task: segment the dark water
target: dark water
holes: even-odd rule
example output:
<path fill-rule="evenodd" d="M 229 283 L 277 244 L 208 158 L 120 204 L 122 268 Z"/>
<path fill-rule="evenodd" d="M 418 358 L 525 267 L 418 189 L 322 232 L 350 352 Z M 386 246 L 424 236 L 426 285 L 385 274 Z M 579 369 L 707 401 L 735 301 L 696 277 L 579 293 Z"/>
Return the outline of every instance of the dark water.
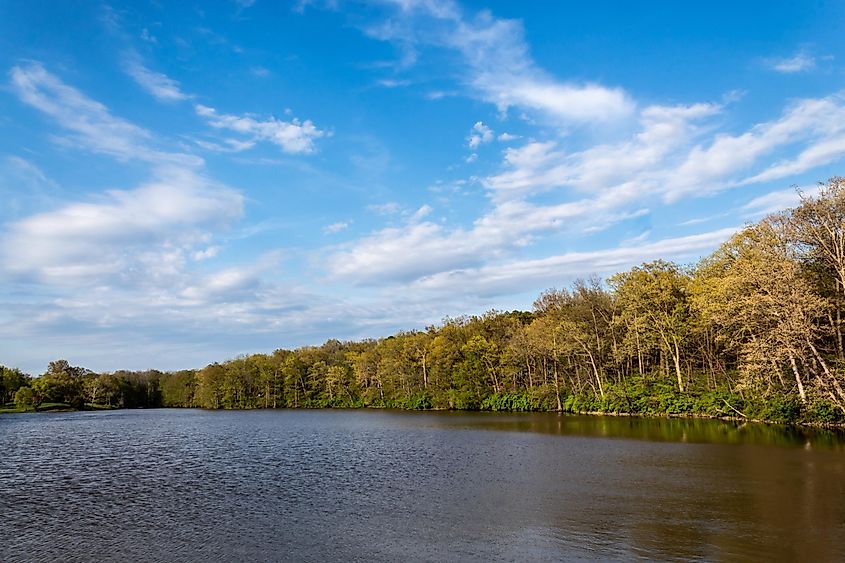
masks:
<path fill-rule="evenodd" d="M 282 560 L 305 561 L 345 560 L 687 560 L 824 561 L 845 560 L 845 435 L 706 421 L 506 414 L 403 413 L 368 411 L 286 411 L 208 412 L 195 409 L 0 416 L 0 560 L 155 560 Z"/>

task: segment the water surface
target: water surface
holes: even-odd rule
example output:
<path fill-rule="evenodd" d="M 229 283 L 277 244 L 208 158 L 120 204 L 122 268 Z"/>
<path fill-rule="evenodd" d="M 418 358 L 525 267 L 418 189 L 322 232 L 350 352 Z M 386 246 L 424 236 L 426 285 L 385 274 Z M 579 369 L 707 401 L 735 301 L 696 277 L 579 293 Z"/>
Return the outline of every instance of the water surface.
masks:
<path fill-rule="evenodd" d="M 632 559 L 845 561 L 845 438 L 841 433 L 697 420 L 564 416 L 553 414 L 412 413 L 377 411 L 255 411 L 161 410 L 0 416 L 0 560 L 143 560 L 148 561 L 233 560 L 628 560 Z"/>

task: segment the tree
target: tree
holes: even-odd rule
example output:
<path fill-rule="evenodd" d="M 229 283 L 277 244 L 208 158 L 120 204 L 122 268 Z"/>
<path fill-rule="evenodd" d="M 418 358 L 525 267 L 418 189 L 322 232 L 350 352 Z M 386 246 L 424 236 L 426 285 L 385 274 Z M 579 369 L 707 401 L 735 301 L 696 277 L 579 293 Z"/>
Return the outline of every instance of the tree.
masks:
<path fill-rule="evenodd" d="M 16 392 L 20 388 L 28 385 L 30 377 L 16 368 L 9 368 L 4 366 L 0 366 L 0 406 L 13 400 Z"/>
<path fill-rule="evenodd" d="M 836 349 L 840 360 L 845 360 L 845 352 L 843 348 L 843 308 L 845 308 L 845 178 L 834 177 L 820 187 L 817 197 L 811 197 L 801 194 L 801 204 L 793 211 L 789 220 L 789 234 L 797 247 L 799 257 L 821 274 L 822 286 L 831 285 L 830 295 L 835 306 L 835 317 L 831 317 L 831 324 L 836 336 Z M 823 283 L 829 279 L 831 284 Z"/>
<path fill-rule="evenodd" d="M 172 373 L 163 374 L 161 381 L 162 406 L 169 407 L 192 407 L 195 403 L 195 397 L 197 382 L 196 372 L 192 370 L 185 370 Z"/>
<path fill-rule="evenodd" d="M 65 360 L 57 360 L 49 363 L 47 371 L 43 375 L 32 382 L 33 391 L 39 397 L 39 401 L 66 403 L 75 408 L 83 409 L 85 399 L 84 390 L 84 377 L 91 372 L 85 368 L 72 366 Z"/>
<path fill-rule="evenodd" d="M 815 370 L 818 380 L 831 387 L 830 397 L 841 406 L 845 396 L 815 344 L 827 330 L 818 322 L 824 318 L 828 303 L 818 295 L 805 277 L 788 241 L 786 217 L 772 216 L 736 234 L 701 265 L 696 275 L 693 300 L 696 307 L 707 320 L 718 327 L 720 336 L 729 348 L 739 352 L 741 368 L 748 378 L 760 378 L 770 388 L 773 378 L 783 386 L 782 370 L 786 369 L 792 373 L 800 400 L 807 403 L 806 384 Z"/>
<path fill-rule="evenodd" d="M 30 387 L 27 386 L 18 388 L 15 393 L 14 398 L 15 405 L 20 409 L 25 411 L 34 409 L 36 405 L 35 395 Z"/>
<path fill-rule="evenodd" d="M 681 367 L 681 358 L 682 348 L 690 328 L 690 314 L 687 292 L 689 276 L 675 264 L 661 260 L 657 260 L 632 269 L 631 271 L 614 275 L 609 281 L 615 291 L 620 307 L 620 316 L 630 325 L 635 326 L 637 331 L 656 338 L 662 354 L 672 359 L 678 388 L 683 393 L 685 385 Z"/>
<path fill-rule="evenodd" d="M 201 370 L 197 374 L 197 387 L 196 396 L 198 405 L 205 408 L 217 409 L 226 406 L 222 404 L 223 394 L 223 385 L 225 377 L 225 368 L 218 363 L 214 363 Z"/>

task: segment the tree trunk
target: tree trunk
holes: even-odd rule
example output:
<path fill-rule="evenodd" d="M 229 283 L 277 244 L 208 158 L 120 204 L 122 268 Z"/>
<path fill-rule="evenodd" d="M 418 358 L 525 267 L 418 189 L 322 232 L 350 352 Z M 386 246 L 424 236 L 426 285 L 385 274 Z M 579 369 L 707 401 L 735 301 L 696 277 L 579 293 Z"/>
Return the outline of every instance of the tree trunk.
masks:
<path fill-rule="evenodd" d="M 673 356 L 678 386 L 680 392 L 684 393 L 684 387 L 680 365 L 680 358 L 679 345 L 677 339 L 674 339 L 674 352 Z"/>
<path fill-rule="evenodd" d="M 790 352 L 789 357 L 791 366 L 798 388 L 800 398 L 803 404 L 807 402 L 806 398 L 806 394 L 804 388 L 797 366 L 794 355 Z"/>
<path fill-rule="evenodd" d="M 808 338 L 807 343 L 811 349 L 814 355 L 819 362 L 825 374 L 841 399 L 845 400 L 845 392 L 844 392 L 835 376 L 831 373 L 828 367 L 815 347 Z"/>
<path fill-rule="evenodd" d="M 555 360 L 554 371 L 554 381 L 556 396 L 557 411 L 560 412 L 562 411 L 562 404 L 560 396 L 560 388 L 558 372 L 557 366 L 557 362 Z"/>
<path fill-rule="evenodd" d="M 428 383 L 426 360 L 427 353 L 423 353 L 422 356 L 422 368 L 423 372 L 424 388 L 427 389 Z"/>

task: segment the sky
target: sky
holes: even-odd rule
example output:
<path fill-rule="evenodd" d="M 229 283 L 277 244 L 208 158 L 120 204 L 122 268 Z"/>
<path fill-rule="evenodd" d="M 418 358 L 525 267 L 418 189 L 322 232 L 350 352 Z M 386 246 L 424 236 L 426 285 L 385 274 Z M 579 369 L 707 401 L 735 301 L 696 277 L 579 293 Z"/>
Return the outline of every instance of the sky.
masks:
<path fill-rule="evenodd" d="M 838 2 L 503 2 L 431 0 L 309 1 L 234 0 L 215 2 L 0 2 L 0 363 L 39 375 L 57 357 L 95 370 L 196 368 L 242 354 L 421 329 L 449 317 L 495 310 L 528 309 L 541 291 L 593 275 L 605 277 L 657 257 L 692 264 L 749 222 L 796 204 L 796 187 L 811 195 L 819 182 L 845 173 L 845 4 Z"/>

